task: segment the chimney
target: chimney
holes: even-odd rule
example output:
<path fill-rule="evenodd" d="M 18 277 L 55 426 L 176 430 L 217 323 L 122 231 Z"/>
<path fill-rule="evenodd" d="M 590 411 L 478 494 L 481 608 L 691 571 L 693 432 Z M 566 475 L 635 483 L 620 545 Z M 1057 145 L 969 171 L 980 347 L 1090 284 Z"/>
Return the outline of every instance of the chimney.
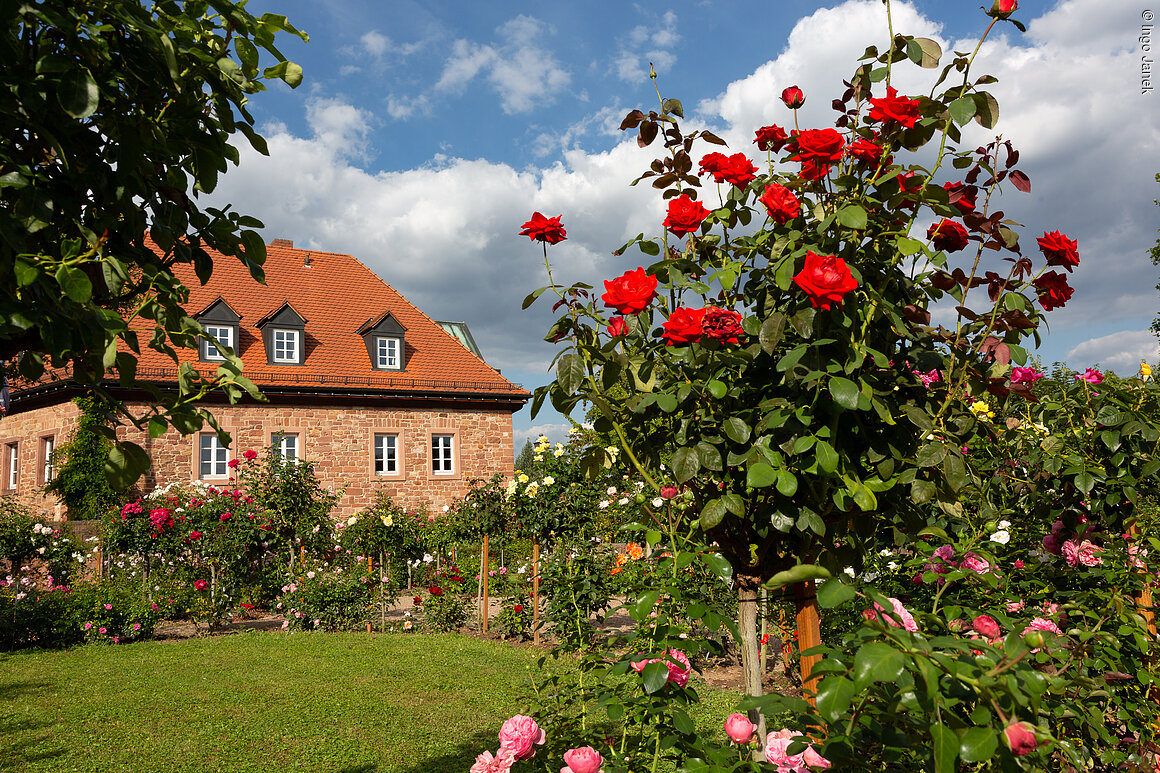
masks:
<path fill-rule="evenodd" d="M 281 238 L 276 238 L 272 240 L 269 246 L 273 247 L 286 248 L 293 248 L 294 244 L 292 240 L 285 239 Z"/>
<path fill-rule="evenodd" d="M 312 263 L 311 252 L 307 251 L 304 256 L 304 261 L 303 266 L 306 268 L 312 268 Z"/>

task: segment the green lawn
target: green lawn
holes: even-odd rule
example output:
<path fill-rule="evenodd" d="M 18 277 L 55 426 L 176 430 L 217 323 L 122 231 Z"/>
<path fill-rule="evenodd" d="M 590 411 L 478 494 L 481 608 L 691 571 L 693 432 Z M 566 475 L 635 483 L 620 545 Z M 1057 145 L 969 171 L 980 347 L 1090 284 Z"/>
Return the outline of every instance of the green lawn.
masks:
<path fill-rule="evenodd" d="M 0 655 L 0 771 L 231 771 L 361 773 L 463 773 L 483 749 L 494 751 L 499 724 L 508 716 L 528 709 L 521 702 L 536 652 L 456 635 L 408 636 L 389 635 L 249 633 L 176 642 L 148 642 L 124 646 L 90 646 L 62 652 L 25 652 Z M 697 718 L 705 728 L 718 727 L 738 697 L 731 693 L 702 690 L 705 705 Z"/>

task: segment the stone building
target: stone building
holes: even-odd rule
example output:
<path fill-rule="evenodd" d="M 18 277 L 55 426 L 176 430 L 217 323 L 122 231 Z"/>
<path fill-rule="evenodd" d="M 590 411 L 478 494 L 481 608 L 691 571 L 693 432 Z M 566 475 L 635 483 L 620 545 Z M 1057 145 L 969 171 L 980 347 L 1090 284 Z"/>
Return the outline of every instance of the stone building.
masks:
<path fill-rule="evenodd" d="M 211 429 L 185 436 L 172 429 L 156 439 L 131 427 L 117 430 L 150 452 L 153 466 L 139 484 L 146 491 L 178 480 L 228 483 L 233 471 L 228 462 L 248 449 L 277 448 L 282 455 L 313 461 L 322 484 L 346 490 L 334 516 L 342 518 L 370 504 L 377 489 L 386 490 L 401 506 L 440 508 L 464 492 L 470 480 L 513 471 L 513 415 L 531 396 L 482 360 L 464 324 L 433 321 L 353 256 L 293 248 L 292 242 L 276 238 L 268 247 L 265 286 L 256 283 L 238 260 L 216 255 L 211 282 L 202 287 L 187 264 L 177 272 L 191 292 L 186 308 L 216 340 L 204 339 L 197 351 L 179 350 L 181 360 L 211 371 L 222 358 L 216 343 L 232 346 L 245 363 L 243 374 L 259 385 L 269 402 L 246 401 L 231 406 L 221 398 L 208 407 L 233 439 L 225 448 Z M 0 420 L 0 493 L 18 496 L 37 509 L 61 514 L 59 504 L 40 489 L 53 474 L 52 451 L 69 437 L 80 410 L 70 400 L 80 392 L 67 381 L 45 381 L 13 393 L 9 414 Z M 177 383 L 177 366 L 163 355 L 143 347 L 137 375 L 162 387 Z M 121 393 L 127 404 L 141 408 L 146 396 Z"/>

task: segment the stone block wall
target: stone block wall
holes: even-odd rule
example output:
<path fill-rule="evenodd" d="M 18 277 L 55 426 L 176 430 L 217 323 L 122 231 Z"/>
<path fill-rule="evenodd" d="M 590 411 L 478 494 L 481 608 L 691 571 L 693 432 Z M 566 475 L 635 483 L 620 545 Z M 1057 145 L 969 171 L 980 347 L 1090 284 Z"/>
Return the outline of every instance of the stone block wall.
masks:
<path fill-rule="evenodd" d="M 60 404 L 43 407 L 35 410 L 7 415 L 0 419 L 0 495 L 13 497 L 29 508 L 38 517 L 59 520 L 65 511 L 55 497 L 44 492 L 46 440 L 51 439 L 54 447 L 58 447 L 67 441 L 72 433 L 81 409 L 71 402 L 67 401 Z M 17 461 L 17 474 L 14 487 L 10 478 L 11 458 L 14 448 Z"/>

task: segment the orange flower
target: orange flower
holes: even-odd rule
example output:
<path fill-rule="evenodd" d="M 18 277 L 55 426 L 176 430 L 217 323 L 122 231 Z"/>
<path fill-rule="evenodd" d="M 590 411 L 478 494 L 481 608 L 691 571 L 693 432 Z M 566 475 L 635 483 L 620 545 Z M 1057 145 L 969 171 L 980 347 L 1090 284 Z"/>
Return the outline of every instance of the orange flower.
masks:
<path fill-rule="evenodd" d="M 629 542 L 626 547 L 626 552 L 631 559 L 635 560 L 640 560 L 643 556 L 643 550 L 639 545 L 633 542 Z"/>
<path fill-rule="evenodd" d="M 610 575 L 612 575 L 613 576 L 622 572 L 622 569 L 618 566 L 611 570 Z"/>
<path fill-rule="evenodd" d="M 615 563 L 616 567 L 620 567 L 624 565 L 627 560 L 627 556 L 623 553 L 618 554 L 618 555 Z"/>

